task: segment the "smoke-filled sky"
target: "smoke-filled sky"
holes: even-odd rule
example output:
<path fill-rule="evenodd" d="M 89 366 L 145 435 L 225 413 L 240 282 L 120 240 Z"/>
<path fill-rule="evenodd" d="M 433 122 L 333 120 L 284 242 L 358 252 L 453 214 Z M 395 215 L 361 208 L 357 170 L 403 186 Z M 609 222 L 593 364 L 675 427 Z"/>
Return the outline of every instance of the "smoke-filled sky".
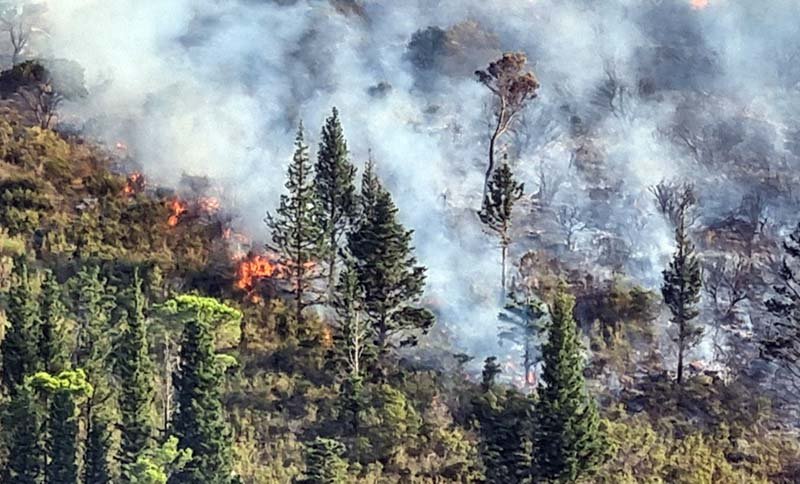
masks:
<path fill-rule="evenodd" d="M 86 71 L 90 99 L 66 107 L 72 119 L 84 120 L 86 129 L 109 142 L 125 141 L 148 176 L 165 184 L 176 183 L 182 173 L 210 176 L 226 187 L 243 229 L 265 239 L 264 212 L 274 207 L 281 190 L 297 123 L 303 119 L 312 148 L 317 144 L 319 128 L 333 105 L 339 107 L 353 161 L 361 167 L 370 149 L 407 225 L 414 230 L 418 259 L 429 268 L 429 295 L 461 348 L 482 355 L 496 351 L 496 284 L 499 280 L 499 251 L 490 237 L 482 233 L 477 217 L 486 153 L 490 97 L 472 74 L 504 51 L 525 51 L 542 87 L 515 136 L 505 139 L 529 194 L 536 193 L 540 166 L 552 177 L 564 180 L 553 203 L 576 205 L 595 233 L 614 233 L 631 245 L 630 275 L 653 287 L 671 249 L 671 233 L 654 211 L 646 188 L 662 179 L 688 177 L 709 191 L 700 201 L 707 217 L 735 209 L 743 194 L 764 184 L 751 173 L 774 173 L 787 166 L 796 169 L 796 155 L 788 146 L 798 94 L 800 42 L 796 26 L 800 5 L 795 0 L 607 0 L 392 0 L 47 0 L 46 35 L 39 48 L 49 56 L 77 60 Z M 598 100 L 597 91 L 607 84 L 610 71 L 624 88 L 625 99 L 616 113 Z M 443 44 L 415 50 L 408 47 L 413 34 L 434 25 L 447 34 Z M 588 141 L 590 161 L 600 162 L 600 177 L 576 166 L 572 154 Z M 718 147 L 696 150 L 669 133 L 687 129 L 702 143 Z M 731 162 L 762 163 L 761 170 L 733 173 Z M 511 253 L 518 256 L 531 246 L 523 239 Z M 777 213 L 788 202 L 775 195 L 771 200 Z M 596 189 L 612 189 L 615 195 L 597 200 Z M 591 235 L 584 235 L 578 246 L 591 252 Z"/>

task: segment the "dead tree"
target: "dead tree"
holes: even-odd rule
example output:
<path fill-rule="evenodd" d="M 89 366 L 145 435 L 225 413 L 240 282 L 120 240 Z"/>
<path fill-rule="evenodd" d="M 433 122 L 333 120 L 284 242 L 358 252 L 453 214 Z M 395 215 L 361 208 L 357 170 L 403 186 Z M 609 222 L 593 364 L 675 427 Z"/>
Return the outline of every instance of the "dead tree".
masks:
<path fill-rule="evenodd" d="M 569 251 L 574 251 L 574 238 L 577 233 L 584 230 L 586 228 L 586 224 L 581 219 L 581 214 L 579 209 L 575 206 L 561 205 L 556 213 L 556 221 L 561 227 L 564 233 L 566 246 Z"/>
<path fill-rule="evenodd" d="M 488 165 L 485 175 L 484 194 L 486 193 L 495 164 L 495 153 L 498 139 L 509 130 L 516 117 L 520 114 L 528 101 L 537 97 L 539 83 L 534 74 L 526 69 L 527 57 L 522 53 L 505 53 L 500 59 L 491 63 L 486 70 L 479 70 L 475 72 L 478 81 L 487 87 L 494 96 L 494 126 L 491 132 L 489 142 Z"/>
<path fill-rule="evenodd" d="M 12 67 L 19 62 L 28 49 L 31 37 L 36 32 L 42 32 L 34 26 L 38 18 L 44 9 L 44 4 L 25 2 L 10 2 L 8 1 L 0 3 L 0 30 L 7 33 L 11 47 L 11 65 Z"/>

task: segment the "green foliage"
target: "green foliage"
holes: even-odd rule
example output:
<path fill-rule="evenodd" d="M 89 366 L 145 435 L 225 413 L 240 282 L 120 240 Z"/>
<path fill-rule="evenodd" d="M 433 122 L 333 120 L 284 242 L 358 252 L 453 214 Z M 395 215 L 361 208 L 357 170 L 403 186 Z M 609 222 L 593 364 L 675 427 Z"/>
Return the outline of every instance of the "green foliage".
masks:
<path fill-rule="evenodd" d="M 39 358 L 42 363 L 42 369 L 47 372 L 54 373 L 64 370 L 67 360 L 64 331 L 66 309 L 62 301 L 63 293 L 62 289 L 52 272 L 48 270 L 44 274 L 40 306 L 40 314 L 41 330 L 38 345 Z"/>
<path fill-rule="evenodd" d="M 280 254 L 286 273 L 286 280 L 293 296 L 294 315 L 300 331 L 306 331 L 303 320 L 303 310 L 312 303 L 308 298 L 312 280 L 316 277 L 317 270 L 314 263 L 323 240 L 324 233 L 320 225 L 320 209 L 313 184 L 314 178 L 313 168 L 308 155 L 308 148 L 304 140 L 302 123 L 298 129 L 295 144 L 295 153 L 288 169 L 286 187 L 288 194 L 281 195 L 280 202 L 275 214 L 267 213 L 266 223 L 271 232 L 272 248 Z M 302 338 L 309 336 L 301 334 Z"/>
<path fill-rule="evenodd" d="M 0 348 L 2 355 L 2 382 L 7 392 L 12 392 L 23 383 L 26 376 L 40 369 L 40 361 L 37 348 L 40 331 L 39 310 L 32 284 L 27 262 L 24 257 L 20 256 L 15 259 L 12 277 L 13 281 L 5 308 L 8 327 Z"/>
<path fill-rule="evenodd" d="M 336 264 L 338 257 L 340 241 L 356 210 L 355 188 L 354 184 L 355 168 L 348 159 L 348 151 L 337 109 L 334 106 L 331 116 L 327 118 L 322 130 L 317 159 L 314 169 L 315 176 L 314 184 L 319 210 L 318 222 L 322 230 L 323 244 L 327 253 L 329 286 L 332 290 L 336 280 Z"/>
<path fill-rule="evenodd" d="M 574 298 L 561 288 L 550 309 L 551 320 L 547 327 L 548 339 L 542 349 L 544 366 L 538 392 L 539 398 L 536 404 L 537 425 L 535 435 L 536 461 L 535 465 L 538 478 L 563 482 L 571 482 L 593 471 L 604 458 L 605 439 L 599 425 L 599 419 L 595 402 L 587 393 L 583 373 L 583 358 L 576 324 L 573 318 Z"/>
<path fill-rule="evenodd" d="M 110 351 L 110 344 L 109 339 L 105 337 L 108 325 L 108 315 L 113 305 L 110 294 L 111 290 L 107 285 L 107 279 L 103 277 L 98 266 L 88 264 L 83 266 L 75 276 L 69 282 L 71 288 L 72 312 L 77 324 L 77 329 L 75 351 L 72 358 L 75 365 L 86 369 L 91 381 L 95 382 L 105 366 L 107 357 Z"/>
<path fill-rule="evenodd" d="M 42 411 L 35 399 L 32 389 L 27 385 L 22 384 L 16 388 L 4 417 L 4 427 L 7 433 L 8 454 L 3 472 L 3 482 L 26 484 L 38 484 L 43 473 L 44 459 L 45 458 L 42 446 L 42 424 L 43 420 Z"/>
<path fill-rule="evenodd" d="M 84 481 L 99 484 L 107 484 L 113 482 L 113 477 L 110 465 L 112 458 L 112 447 L 111 422 L 109 416 L 95 409 L 90 418 L 84 458 L 84 465 L 83 469 Z"/>
<path fill-rule="evenodd" d="M 196 318 L 186 322 L 184 326 L 180 354 L 180 366 L 174 381 L 177 408 L 172 422 L 172 432 L 178 438 L 180 449 L 192 449 L 192 457 L 185 467 L 171 478 L 170 482 L 219 484 L 231 482 L 230 439 L 220 398 L 223 367 L 219 365 L 215 356 L 209 318 L 213 315 L 230 316 L 233 312 L 227 307 L 208 298 L 183 299 L 183 301 L 195 308 Z"/>
<path fill-rule="evenodd" d="M 498 335 L 501 345 L 505 340 L 521 350 L 521 361 L 526 385 L 532 383 L 533 369 L 538 357 L 538 337 L 543 328 L 542 318 L 546 313 L 538 302 L 532 299 L 522 300 L 512 295 L 503 312 L 499 313 L 500 329 Z"/>
<path fill-rule="evenodd" d="M 131 484 L 166 484 L 171 476 L 182 469 L 191 459 L 192 453 L 190 449 L 179 449 L 177 437 L 171 436 L 159 447 L 145 449 L 137 458 L 135 462 L 123 468 L 124 479 Z"/>
<path fill-rule="evenodd" d="M 186 294 L 182 294 L 169 299 L 159 306 L 161 316 L 183 323 L 197 319 L 207 322 L 210 326 L 217 347 L 223 347 L 239 340 L 241 327 L 240 325 L 243 315 L 241 311 L 226 304 L 215 298 Z"/>
<path fill-rule="evenodd" d="M 306 446 L 306 466 L 305 477 L 301 482 L 308 484 L 344 484 L 348 482 L 347 471 L 347 463 L 342 457 L 345 451 L 345 446 L 341 443 L 335 440 L 322 438 L 318 437 Z"/>
<path fill-rule="evenodd" d="M 42 219 L 51 207 L 51 203 L 45 194 L 41 182 L 30 177 L 20 176 L 0 180 L 0 223 L 12 236 L 21 235 L 29 238 L 40 225 Z"/>
<path fill-rule="evenodd" d="M 118 402 L 120 413 L 120 422 L 121 440 L 119 458 L 122 465 L 135 463 L 139 454 L 150 444 L 153 432 L 152 408 L 154 395 L 153 384 L 153 369 L 148 350 L 144 309 L 146 303 L 142 290 L 142 282 L 137 268 L 132 286 L 118 304 L 122 308 L 120 317 L 117 322 L 117 327 L 123 326 L 123 333 L 116 345 L 115 354 L 116 359 L 115 372 L 121 384 L 118 394 Z"/>
<path fill-rule="evenodd" d="M 361 214 L 356 226 L 349 235 L 348 246 L 350 252 L 356 260 L 356 269 L 364 294 L 365 309 L 371 320 L 374 328 L 375 343 L 380 353 L 385 353 L 392 345 L 392 338 L 400 336 L 400 345 L 415 345 L 419 332 L 426 333 L 434 323 L 434 315 L 427 309 L 419 306 L 424 287 L 426 267 L 418 266 L 411 244 L 412 231 L 407 231 L 397 219 L 397 209 L 388 191 L 381 186 L 370 162 L 363 176 L 360 196 Z"/>

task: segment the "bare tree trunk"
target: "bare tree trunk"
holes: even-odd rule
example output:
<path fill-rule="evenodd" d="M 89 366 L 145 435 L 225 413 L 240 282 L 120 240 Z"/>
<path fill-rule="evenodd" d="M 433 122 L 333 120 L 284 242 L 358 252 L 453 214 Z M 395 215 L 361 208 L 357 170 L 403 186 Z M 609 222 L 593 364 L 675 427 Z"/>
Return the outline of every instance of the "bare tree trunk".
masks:
<path fill-rule="evenodd" d="M 501 268 L 502 272 L 501 277 L 501 295 L 502 301 L 505 301 L 506 293 L 506 271 L 507 249 L 507 245 L 502 243 L 501 248 Z"/>
<path fill-rule="evenodd" d="M 681 323 L 679 332 L 678 351 L 677 381 L 678 386 L 682 385 L 683 375 L 683 370 L 684 348 L 684 332 L 683 327 L 684 323 Z"/>

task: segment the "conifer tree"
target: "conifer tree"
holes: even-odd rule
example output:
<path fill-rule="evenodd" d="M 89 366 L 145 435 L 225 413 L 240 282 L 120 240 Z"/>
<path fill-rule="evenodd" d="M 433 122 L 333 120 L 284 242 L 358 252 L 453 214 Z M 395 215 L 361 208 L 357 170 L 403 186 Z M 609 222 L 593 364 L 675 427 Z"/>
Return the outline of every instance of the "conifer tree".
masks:
<path fill-rule="evenodd" d="M 72 484 L 78 482 L 77 449 L 78 430 L 76 400 L 92 392 L 91 385 L 87 382 L 85 373 L 81 369 L 74 371 L 63 371 L 55 377 L 46 372 L 38 372 L 30 378 L 30 385 L 45 393 L 49 398 L 48 430 L 45 447 L 50 460 L 46 467 L 46 483 Z"/>
<path fill-rule="evenodd" d="M 212 299 L 193 296 L 180 296 L 173 301 L 177 304 L 176 312 L 187 314 L 190 318 L 185 321 L 181 342 L 180 365 L 174 380 L 177 406 L 172 425 L 174 435 L 178 438 L 181 449 L 191 449 L 192 458 L 182 471 L 172 476 L 170 483 L 222 484 L 231 482 L 231 448 L 229 432 L 226 425 L 220 394 L 224 368 L 214 351 L 211 327 L 214 322 L 223 318 L 241 318 L 241 313 Z"/>
<path fill-rule="evenodd" d="M 348 237 L 348 249 L 355 259 L 360 284 L 364 292 L 364 306 L 373 326 L 375 344 L 379 353 L 386 353 L 391 346 L 393 337 L 401 336 L 401 345 L 415 345 L 418 331 L 427 332 L 434 322 L 433 313 L 419 305 L 424 288 L 426 267 L 418 266 L 411 244 L 412 231 L 407 231 L 397 219 L 397 209 L 388 191 L 382 187 L 370 163 L 367 167 L 362 182 L 360 201 L 361 211 L 357 225 Z"/>
<path fill-rule="evenodd" d="M 694 247 L 688 236 L 688 210 L 692 202 L 682 198 L 678 202 L 675 218 L 676 228 L 675 232 L 676 250 L 668 268 L 662 272 L 664 280 L 661 290 L 664 301 L 672 314 L 672 322 L 679 328 L 676 340 L 678 348 L 677 379 L 677 385 L 681 384 L 683 379 L 684 359 L 686 352 L 699 342 L 702 335 L 702 328 L 691 323 L 698 316 L 699 312 L 696 307 L 700 299 L 700 293 L 702 282 L 702 276 L 699 262 L 694 252 Z"/>
<path fill-rule="evenodd" d="M 40 331 L 38 308 L 34 294 L 27 263 L 24 257 L 17 257 L 14 262 L 11 287 L 5 309 L 8 326 L 0 348 L 2 352 L 2 382 L 7 392 L 12 393 L 22 385 L 26 376 L 33 373 L 39 369 L 40 361 L 37 347 Z"/>
<path fill-rule="evenodd" d="M 149 356 L 146 334 L 144 310 L 145 300 L 142 290 L 142 282 L 136 269 L 132 288 L 119 300 L 118 307 L 123 308 L 119 313 L 119 326 L 124 328 L 115 352 L 116 357 L 115 372 L 120 383 L 118 397 L 121 437 L 119 459 L 123 466 L 136 462 L 138 455 L 150 444 L 153 432 L 152 409 L 154 394 L 152 383 L 152 363 Z"/>
<path fill-rule="evenodd" d="M 23 383 L 17 386 L 11 398 L 4 420 L 4 431 L 7 432 L 8 454 L 3 472 L 2 482 L 25 484 L 38 484 L 43 474 L 45 456 L 42 447 L 42 411 L 35 398 L 34 392 L 30 386 Z"/>
<path fill-rule="evenodd" d="M 84 466 L 83 470 L 85 483 L 102 484 L 106 484 L 111 483 L 113 477 L 111 472 L 110 463 L 112 458 L 111 421 L 110 417 L 104 412 L 97 408 L 94 408 L 90 420 L 84 458 Z"/>
<path fill-rule="evenodd" d="M 315 168 L 315 189 L 320 211 L 319 222 L 323 235 L 327 258 L 328 283 L 329 291 L 333 291 L 336 281 L 336 267 L 341 239 L 354 214 L 356 203 L 354 180 L 355 168 L 348 159 L 348 151 L 337 109 L 334 106 L 331 116 L 327 118 L 322 130 Z"/>
<path fill-rule="evenodd" d="M 342 457 L 345 451 L 345 446 L 336 440 L 317 437 L 315 440 L 306 446 L 306 467 L 305 478 L 301 481 L 305 484 L 344 484 L 348 482 L 347 473 L 347 463 Z"/>
<path fill-rule="evenodd" d="M 39 337 L 38 349 L 43 371 L 53 374 L 60 372 L 65 368 L 67 357 L 64 338 L 63 326 L 66 313 L 66 309 L 62 301 L 62 289 L 52 272 L 48 270 L 44 273 L 41 296 L 40 311 L 41 331 Z"/>
<path fill-rule="evenodd" d="M 596 404 L 585 388 L 581 350 L 577 326 L 573 318 L 574 298 L 561 287 L 550 310 L 551 320 L 548 325 L 548 338 L 542 349 L 544 366 L 535 410 L 537 423 L 535 435 L 535 456 L 537 477 L 543 481 L 572 482 L 594 470 L 602 461 L 605 438 L 600 429 Z"/>
<path fill-rule="evenodd" d="M 76 346 L 75 351 L 72 357 L 74 367 L 84 368 L 93 384 L 93 380 L 103 373 L 101 370 L 109 349 L 109 343 L 106 332 L 109 311 L 112 306 L 109 300 L 109 292 L 106 279 L 101 276 L 99 267 L 92 265 L 84 265 L 70 282 L 72 289 L 71 299 L 73 303 L 72 312 L 77 323 Z"/>
<path fill-rule="evenodd" d="M 484 392 L 488 392 L 495 384 L 496 377 L 502 372 L 500 366 L 497 362 L 497 358 L 494 356 L 490 356 L 485 359 L 482 374 L 482 388 Z"/>
<path fill-rule="evenodd" d="M 501 251 L 501 282 L 502 298 L 505 299 L 506 283 L 506 263 L 508 248 L 511 242 L 510 231 L 514 206 L 522 198 L 524 191 L 524 184 L 517 182 L 507 160 L 504 159 L 502 165 L 496 169 L 488 183 L 486 192 L 479 218 L 486 227 L 497 235 Z"/>
<path fill-rule="evenodd" d="M 545 313 L 538 303 L 531 299 L 521 299 L 513 295 L 503 311 L 499 315 L 501 326 L 498 336 L 501 342 L 508 341 L 522 349 L 522 365 L 526 385 L 532 385 L 534 381 L 533 367 L 536 362 L 538 336 L 542 329 L 542 317 Z"/>
<path fill-rule="evenodd" d="M 268 212 L 266 222 L 272 233 L 272 249 L 279 253 L 286 268 L 286 278 L 292 291 L 295 317 L 300 330 L 305 330 L 303 322 L 303 310 L 314 302 L 309 299 L 312 281 L 320 274 L 314 262 L 323 239 L 323 235 L 319 222 L 320 212 L 314 190 L 312 165 L 309 160 L 308 148 L 304 140 L 302 123 L 296 135 L 294 156 L 289 166 L 286 187 L 288 194 L 281 195 L 279 206 L 274 216 Z"/>
<path fill-rule="evenodd" d="M 341 407 L 348 416 L 354 438 L 359 436 L 360 414 L 364 405 L 363 398 L 363 378 L 365 367 L 374 356 L 374 351 L 370 324 L 364 312 L 363 298 L 364 294 L 358 280 L 358 275 L 353 258 L 348 256 L 345 268 L 340 275 L 339 283 L 334 294 L 333 305 L 336 315 L 334 339 L 334 349 L 337 365 L 343 372 Z"/>

